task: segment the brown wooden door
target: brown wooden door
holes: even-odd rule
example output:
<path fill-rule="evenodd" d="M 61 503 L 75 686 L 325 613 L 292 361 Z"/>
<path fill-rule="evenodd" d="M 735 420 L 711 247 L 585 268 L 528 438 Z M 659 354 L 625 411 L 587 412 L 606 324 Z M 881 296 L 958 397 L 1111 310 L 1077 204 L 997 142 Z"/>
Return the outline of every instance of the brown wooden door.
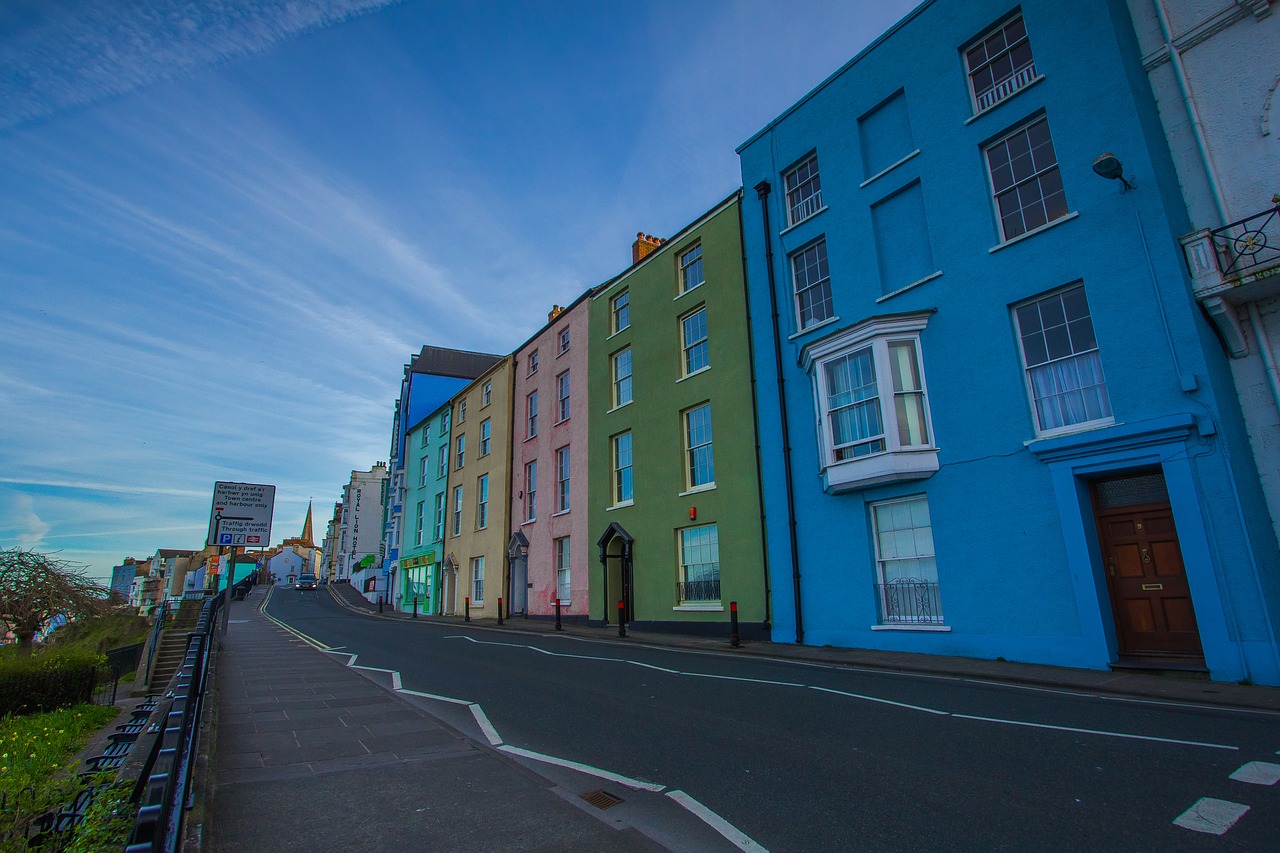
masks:
<path fill-rule="evenodd" d="M 1203 656 L 1192 602 L 1170 506 L 1166 503 L 1096 510 L 1102 553 L 1119 640 L 1121 655 Z"/>

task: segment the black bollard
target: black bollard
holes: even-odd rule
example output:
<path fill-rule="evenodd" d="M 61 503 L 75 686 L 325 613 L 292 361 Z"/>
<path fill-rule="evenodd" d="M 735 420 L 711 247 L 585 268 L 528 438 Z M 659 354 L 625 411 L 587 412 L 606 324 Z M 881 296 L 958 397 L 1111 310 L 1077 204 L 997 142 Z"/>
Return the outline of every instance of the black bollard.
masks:
<path fill-rule="evenodd" d="M 555 600 L 555 630 L 559 631 L 563 630 L 561 619 L 561 603 L 558 597 Z"/>
<path fill-rule="evenodd" d="M 469 622 L 470 620 L 470 600 L 469 596 L 465 597 L 464 604 L 464 621 Z"/>
<path fill-rule="evenodd" d="M 379 595 L 378 602 L 378 612 L 381 614 L 383 611 L 383 597 Z"/>
<path fill-rule="evenodd" d="M 503 600 L 500 596 L 497 603 L 497 621 L 498 625 L 503 625 Z"/>
<path fill-rule="evenodd" d="M 730 608 L 731 632 L 731 646 L 737 649 L 741 645 L 740 640 L 737 601 L 730 601 Z"/>
<path fill-rule="evenodd" d="M 416 596 L 413 600 L 413 609 L 412 616 L 415 620 L 418 616 L 418 600 Z"/>
<path fill-rule="evenodd" d="M 618 613 L 618 636 L 625 638 L 627 635 L 625 621 L 625 607 L 624 602 L 620 600 L 617 605 Z"/>

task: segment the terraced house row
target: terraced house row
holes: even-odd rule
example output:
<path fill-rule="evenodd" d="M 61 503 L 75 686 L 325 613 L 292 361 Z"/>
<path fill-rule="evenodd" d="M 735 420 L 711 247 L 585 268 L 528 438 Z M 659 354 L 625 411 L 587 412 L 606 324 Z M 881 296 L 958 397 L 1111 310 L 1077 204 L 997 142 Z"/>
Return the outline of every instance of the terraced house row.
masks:
<path fill-rule="evenodd" d="M 1280 553 L 1280 387 L 1274 342 L 1280 331 L 1280 184 L 1280 148 L 1269 126 L 1274 80 L 1240 57 L 1278 54 L 1280 26 L 1269 2 L 937 0 L 925 3 L 739 147 L 743 186 L 665 239 L 639 233 L 624 271 L 580 294 L 507 355 L 424 348 L 407 364 L 394 414 L 380 561 L 343 575 L 392 607 L 437 615 L 515 616 L 570 619 L 691 632 L 724 632 L 729 602 L 737 602 L 746 635 L 791 642 L 1028 661 L 1079 667 L 1202 670 L 1215 679 L 1280 684 Z"/>

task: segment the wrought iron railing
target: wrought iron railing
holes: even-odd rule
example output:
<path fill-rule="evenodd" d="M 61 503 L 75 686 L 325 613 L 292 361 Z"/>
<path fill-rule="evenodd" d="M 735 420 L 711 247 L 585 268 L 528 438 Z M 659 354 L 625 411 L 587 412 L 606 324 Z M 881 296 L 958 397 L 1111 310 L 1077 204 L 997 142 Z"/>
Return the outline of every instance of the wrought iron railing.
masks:
<path fill-rule="evenodd" d="M 719 578 L 681 582 L 677 582 L 679 600 L 683 603 L 717 602 L 721 600 L 720 582 Z"/>
<path fill-rule="evenodd" d="M 1219 268 L 1224 276 L 1240 275 L 1252 269 L 1280 261 L 1280 194 L 1273 196 L 1273 206 L 1259 213 L 1210 232 L 1215 245 Z"/>
<path fill-rule="evenodd" d="M 906 578 L 875 585 L 881 608 L 881 624 L 943 624 L 943 615 L 938 582 L 912 578 Z"/>

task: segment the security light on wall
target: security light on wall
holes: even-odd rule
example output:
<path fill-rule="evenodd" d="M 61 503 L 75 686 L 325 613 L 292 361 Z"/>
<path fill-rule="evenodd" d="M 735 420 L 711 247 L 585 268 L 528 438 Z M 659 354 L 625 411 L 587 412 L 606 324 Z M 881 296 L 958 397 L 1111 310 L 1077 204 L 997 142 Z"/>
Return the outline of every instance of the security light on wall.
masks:
<path fill-rule="evenodd" d="M 1094 159 L 1092 166 L 1094 172 L 1104 178 L 1111 180 L 1119 180 L 1122 185 L 1122 192 L 1135 188 L 1134 183 L 1124 177 L 1122 163 L 1115 155 L 1109 152 L 1105 152 Z"/>

